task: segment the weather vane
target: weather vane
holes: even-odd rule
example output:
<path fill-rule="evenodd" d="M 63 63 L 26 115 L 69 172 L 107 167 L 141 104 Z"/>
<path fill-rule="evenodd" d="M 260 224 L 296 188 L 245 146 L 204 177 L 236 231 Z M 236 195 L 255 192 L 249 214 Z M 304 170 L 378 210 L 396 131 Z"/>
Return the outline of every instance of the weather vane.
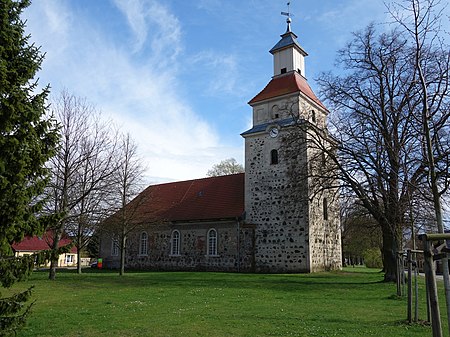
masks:
<path fill-rule="evenodd" d="M 288 11 L 286 12 L 281 12 L 281 15 L 287 16 L 289 18 L 291 17 L 290 8 L 290 2 L 287 2 Z"/>
<path fill-rule="evenodd" d="M 291 31 L 290 24 L 292 22 L 291 17 L 294 16 L 290 11 L 290 1 L 286 3 L 288 8 L 287 12 L 281 12 L 281 15 L 283 15 L 287 17 L 286 21 L 287 23 L 287 31 L 285 32 L 289 32 Z"/>

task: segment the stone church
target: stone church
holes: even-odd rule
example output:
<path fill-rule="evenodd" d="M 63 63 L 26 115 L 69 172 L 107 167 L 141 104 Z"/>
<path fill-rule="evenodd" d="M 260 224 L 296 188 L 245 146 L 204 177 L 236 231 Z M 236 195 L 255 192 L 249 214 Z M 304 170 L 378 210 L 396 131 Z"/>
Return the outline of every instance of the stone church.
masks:
<path fill-rule="evenodd" d="M 301 133 L 298 123 L 314 124 L 316 128 L 325 130 L 328 111 L 312 91 L 305 77 L 305 58 L 307 54 L 298 41 L 290 26 L 291 21 L 288 16 L 286 31 L 278 42 L 270 51 L 273 56 L 273 76 L 265 88 L 248 102 L 253 111 L 253 127 L 241 134 L 245 141 L 245 173 L 232 175 L 153 185 L 146 189 L 126 207 L 132 216 L 129 221 L 126 245 L 125 267 L 131 269 L 162 270 L 189 270 L 284 273 L 311 272 L 341 268 L 341 243 L 338 199 L 324 193 L 316 194 L 311 193 L 311 178 L 306 174 L 312 167 L 310 163 L 314 150 L 304 140 L 302 149 L 296 156 L 288 155 L 282 149 L 286 144 L 286 138 L 296 130 Z M 100 255 L 106 268 L 118 268 L 120 260 L 119 234 L 105 230 L 100 239 Z M 293 170 L 305 174 L 301 175 L 292 175 Z M 298 137 L 307 137 L 306 132 Z"/>

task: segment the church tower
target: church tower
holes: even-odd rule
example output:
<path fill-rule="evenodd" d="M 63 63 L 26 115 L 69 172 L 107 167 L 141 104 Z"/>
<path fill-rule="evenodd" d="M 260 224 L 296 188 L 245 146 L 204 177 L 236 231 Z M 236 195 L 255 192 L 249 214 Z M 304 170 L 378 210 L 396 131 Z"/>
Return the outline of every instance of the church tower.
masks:
<path fill-rule="evenodd" d="M 253 127 L 242 134 L 245 140 L 245 223 L 255 226 L 255 271 L 260 272 L 286 273 L 293 272 L 310 272 L 341 268 L 341 248 L 339 222 L 339 208 L 337 198 L 327 197 L 326 193 L 318 196 L 312 196 L 311 187 L 312 182 L 307 170 L 312 170 L 312 160 L 315 150 L 308 145 L 308 132 L 298 124 L 312 125 L 317 129 L 325 130 L 328 111 L 311 89 L 305 77 L 305 57 L 308 55 L 297 40 L 297 35 L 291 31 L 291 19 L 288 13 L 281 13 L 288 16 L 286 31 L 278 42 L 270 51 L 273 56 L 273 77 L 263 90 L 250 100 L 249 104 L 253 110 Z M 298 151 L 286 151 L 293 134 L 298 138 L 296 142 L 300 147 Z"/>

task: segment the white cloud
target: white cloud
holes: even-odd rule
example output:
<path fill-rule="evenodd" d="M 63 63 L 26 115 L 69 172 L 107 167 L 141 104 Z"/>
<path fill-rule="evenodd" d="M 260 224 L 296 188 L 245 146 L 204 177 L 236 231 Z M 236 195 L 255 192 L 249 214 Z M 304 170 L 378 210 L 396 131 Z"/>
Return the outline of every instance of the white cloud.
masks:
<path fill-rule="evenodd" d="M 242 151 L 222 146 L 217 132 L 192 110 L 186 98 L 182 97 L 177 89 L 181 85 L 177 79 L 177 67 L 161 67 L 169 62 L 175 64 L 182 50 L 181 29 L 179 22 L 168 9 L 155 1 L 142 1 L 136 0 L 131 2 L 117 1 L 117 5 L 133 33 L 133 39 L 124 43 L 120 43 L 97 28 L 99 23 L 94 23 L 74 10 L 55 1 L 36 1 L 29 9 L 29 30 L 33 38 L 47 54 L 43 69 L 39 75 L 44 83 L 51 82 L 53 95 L 57 95 L 63 86 L 76 95 L 85 97 L 102 111 L 106 118 L 110 117 L 135 139 L 148 167 L 147 176 L 152 182 L 202 177 L 211 166 L 226 157 L 230 157 L 229 153 Z M 149 54 L 141 58 L 136 58 L 136 52 Z M 152 47 L 149 53 L 145 48 L 149 43 Z M 229 66 L 233 68 L 233 60 L 229 59 Z"/>
<path fill-rule="evenodd" d="M 69 27 L 71 26 L 73 19 L 63 2 L 56 0 L 42 1 L 39 5 L 34 5 L 25 10 L 24 16 L 27 21 L 27 30 L 32 32 L 32 41 L 37 41 L 37 45 L 44 44 L 43 41 L 45 41 L 45 48 L 43 52 L 51 51 L 51 53 L 46 53 L 45 62 L 57 62 L 68 46 L 70 42 L 68 37 Z"/>
<path fill-rule="evenodd" d="M 321 12 L 318 16 L 314 17 L 323 24 L 328 26 L 330 30 L 337 31 L 337 33 L 347 33 L 363 28 L 369 21 L 380 22 L 384 22 L 387 17 L 386 10 L 382 4 L 380 7 L 380 2 L 377 0 L 367 0 L 363 1 L 357 0 L 352 0 L 350 1 L 346 1 L 342 3 L 333 3 L 332 9 Z M 359 18 L 356 20 L 349 20 L 349 18 Z"/>
<path fill-rule="evenodd" d="M 217 53 L 211 50 L 207 51 L 202 51 L 193 56 L 190 60 L 191 64 L 201 65 L 205 72 L 211 74 L 205 79 L 209 81 L 206 87 L 208 87 L 208 94 L 214 96 L 223 94 L 224 92 L 230 94 L 236 92 L 237 81 L 238 77 L 238 67 L 235 55 Z"/>
<path fill-rule="evenodd" d="M 139 0 L 126 1 L 122 0 L 116 0 L 115 3 L 118 8 L 123 12 L 127 19 L 128 24 L 132 30 L 135 36 L 135 51 L 140 50 L 142 46 L 145 42 L 147 38 L 148 30 L 146 19 L 147 19 L 145 14 L 143 10 L 144 2 Z"/>
<path fill-rule="evenodd" d="M 134 46 L 134 52 L 140 52 L 149 38 L 152 49 L 152 56 L 154 61 L 161 61 L 165 64 L 169 61 L 174 61 L 181 51 L 181 29 L 179 20 L 174 15 L 170 13 L 168 9 L 154 0 L 115 0 L 115 4 L 123 13 L 127 20 L 129 26 L 133 32 L 135 37 Z"/>

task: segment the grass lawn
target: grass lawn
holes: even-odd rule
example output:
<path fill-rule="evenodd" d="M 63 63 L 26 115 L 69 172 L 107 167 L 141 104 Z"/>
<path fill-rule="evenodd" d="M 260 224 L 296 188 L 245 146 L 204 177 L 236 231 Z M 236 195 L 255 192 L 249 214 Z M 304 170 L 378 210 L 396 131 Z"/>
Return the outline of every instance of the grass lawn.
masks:
<path fill-rule="evenodd" d="M 31 284 L 35 284 L 34 297 L 36 303 L 27 325 L 17 336 L 228 336 L 431 336 L 431 326 L 406 324 L 406 299 L 395 298 L 395 285 L 382 283 L 382 274 L 375 270 L 363 268 L 348 268 L 341 272 L 310 274 L 293 274 L 285 275 L 173 272 L 130 272 L 122 277 L 107 271 L 88 271 L 80 276 L 73 272 L 58 272 L 56 282 L 48 281 L 46 272 L 35 272 L 27 282 L 17 284 L 12 290 L 22 289 Z M 423 278 L 421 280 L 420 318 L 426 318 Z M 443 314 L 444 297 L 440 296 Z"/>

